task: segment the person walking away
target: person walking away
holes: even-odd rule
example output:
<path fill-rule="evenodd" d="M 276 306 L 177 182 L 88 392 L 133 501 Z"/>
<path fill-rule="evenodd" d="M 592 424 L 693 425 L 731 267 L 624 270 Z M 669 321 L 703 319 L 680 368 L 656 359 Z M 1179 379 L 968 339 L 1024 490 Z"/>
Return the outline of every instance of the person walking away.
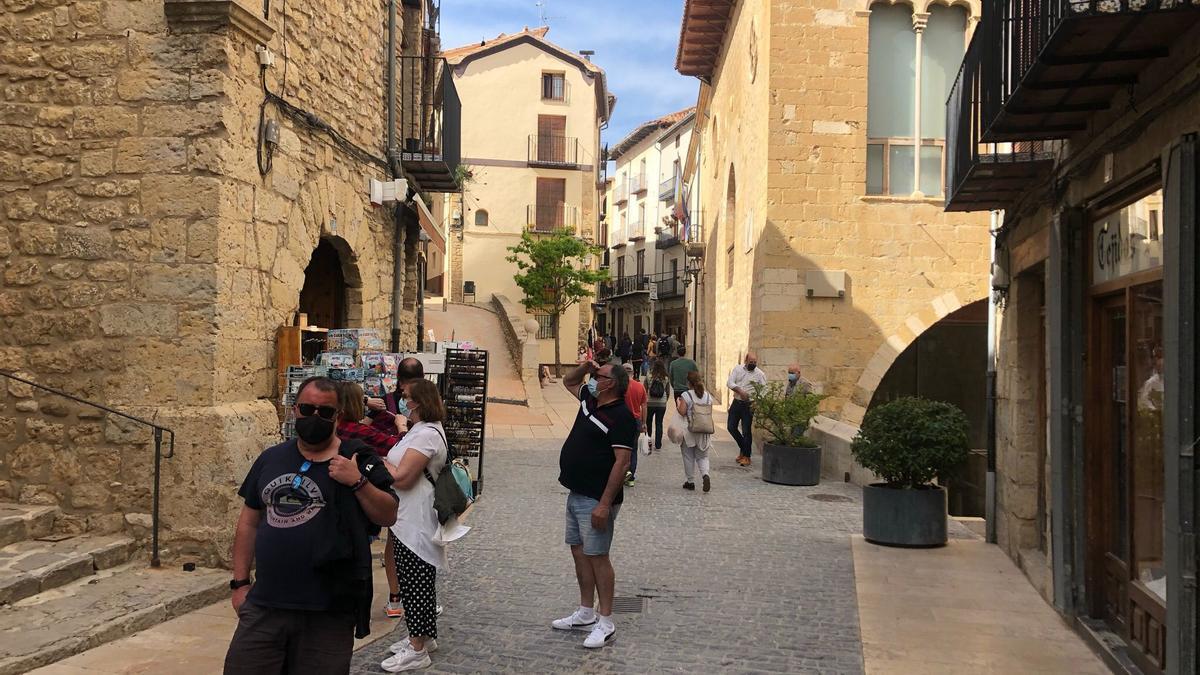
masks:
<path fill-rule="evenodd" d="M 635 367 L 628 363 L 622 366 L 629 379 L 628 387 L 624 398 L 629 409 L 638 423 L 639 433 L 646 434 L 647 401 L 648 397 L 645 387 L 634 377 Z M 635 447 L 631 455 L 631 466 L 625 477 L 625 487 L 631 487 L 635 485 L 638 460 L 638 454 Z"/>
<path fill-rule="evenodd" d="M 354 439 L 361 441 L 372 449 L 380 457 L 386 456 L 393 446 L 397 444 L 408 428 L 406 417 L 399 415 L 393 415 L 394 427 L 391 433 L 386 433 L 361 421 L 365 418 L 365 397 L 361 385 L 354 382 L 340 382 L 338 390 L 338 400 L 339 412 L 336 433 L 343 441 Z"/>
<path fill-rule="evenodd" d="M 678 348 L 684 345 L 675 333 L 670 333 L 668 336 L 668 344 L 669 348 L 668 353 L 673 354 L 677 353 Z"/>
<path fill-rule="evenodd" d="M 239 619 L 224 662 L 225 675 L 258 675 L 265 673 L 349 674 L 354 638 L 369 635 L 372 559 L 368 537 L 375 527 L 395 524 L 398 499 L 391 489 L 393 481 L 383 462 L 358 441 L 341 441 L 334 431 L 338 412 L 337 383 L 324 377 L 311 377 L 300 384 L 294 407 L 297 437 L 267 449 L 255 460 L 237 494 L 244 500 L 235 531 L 232 558 L 233 574 L 231 603 Z M 256 562 L 256 579 L 250 579 L 250 568 Z"/>
<path fill-rule="evenodd" d="M 640 376 L 644 379 L 651 369 L 653 364 L 659 357 L 657 346 L 657 337 L 652 334 L 648 336 L 647 349 L 647 354 Z"/>
<path fill-rule="evenodd" d="M 663 333 L 657 338 L 656 351 L 658 357 L 664 359 L 664 365 L 669 369 L 670 364 L 676 356 L 676 350 L 671 348 L 670 340 L 667 334 Z"/>
<path fill-rule="evenodd" d="M 581 402 L 572 428 L 561 449 L 559 482 L 570 491 L 567 499 L 565 543 L 570 546 L 580 593 L 580 605 L 572 614 L 552 622 L 553 629 L 590 631 L 584 642 L 585 648 L 600 648 L 614 640 L 616 631 L 612 616 L 615 574 L 609 554 L 616 520 L 623 498 L 622 482 L 637 440 L 638 425 L 623 399 L 629 383 L 623 368 L 589 362 L 575 369 L 564 378 L 564 384 Z"/>
<path fill-rule="evenodd" d="M 695 490 L 694 475 L 697 470 L 701 475 L 703 493 L 711 490 L 709 451 L 712 445 L 712 434 L 694 431 L 693 418 L 702 411 L 706 411 L 711 429 L 711 413 L 713 402 L 712 395 L 705 391 L 700 373 L 694 370 L 687 375 L 689 387 L 676 402 L 676 410 L 685 422 L 685 428 L 681 450 L 683 460 L 685 479 L 683 490 Z"/>
<path fill-rule="evenodd" d="M 380 664 L 386 672 L 400 672 L 428 667 L 432 663 L 429 654 L 437 650 L 437 623 L 436 576 L 438 570 L 447 568 L 445 546 L 435 541 L 439 526 L 434 503 L 434 481 L 448 461 L 448 448 L 442 423 L 446 416 L 446 410 L 435 385 L 426 379 L 409 384 L 407 404 L 413 425 L 402 441 L 388 453 L 387 466 L 394 480 L 394 486 L 398 499 L 396 519 L 389 533 L 394 553 L 393 561 L 400 584 L 400 592 L 409 636 L 391 646 L 392 655 Z"/>
<path fill-rule="evenodd" d="M 674 352 L 677 356 L 669 365 L 668 370 L 670 380 L 674 396 L 677 401 L 680 397 L 689 387 L 687 379 L 688 372 L 698 372 L 698 368 L 696 364 L 692 359 L 686 358 L 686 349 L 683 345 L 679 345 Z"/>
<path fill-rule="evenodd" d="M 632 352 L 633 344 L 628 332 L 622 335 L 618 347 L 617 354 L 621 360 L 622 364 L 629 362 L 632 357 Z"/>
<path fill-rule="evenodd" d="M 655 359 L 650 369 L 650 374 L 644 378 L 643 385 L 647 393 L 647 415 L 645 420 L 646 434 L 652 434 L 653 449 L 661 450 L 665 414 L 670 396 L 669 392 L 670 384 L 668 375 L 662 359 Z"/>
<path fill-rule="evenodd" d="M 635 380 L 641 376 L 644 365 L 646 361 L 649 338 L 645 328 L 641 328 L 634 339 L 633 350 L 633 377 Z"/>
<path fill-rule="evenodd" d="M 727 381 L 727 386 L 733 393 L 733 398 L 728 409 L 727 422 L 728 431 L 738 445 L 740 451 L 736 460 L 739 465 L 749 467 L 751 462 L 753 411 L 750 399 L 753 392 L 754 385 L 765 386 L 767 381 L 764 373 L 757 369 L 757 356 L 752 352 L 747 352 L 743 362 L 732 369 Z"/>

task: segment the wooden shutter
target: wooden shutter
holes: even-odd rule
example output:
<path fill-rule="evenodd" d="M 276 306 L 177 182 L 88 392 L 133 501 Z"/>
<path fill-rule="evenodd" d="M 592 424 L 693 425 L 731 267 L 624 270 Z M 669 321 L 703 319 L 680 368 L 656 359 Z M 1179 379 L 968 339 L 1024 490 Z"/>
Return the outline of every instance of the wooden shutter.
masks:
<path fill-rule="evenodd" d="M 563 226 L 565 195 L 565 179 L 549 178 L 537 178 L 537 190 L 535 224 L 537 230 L 546 231 Z"/>
<path fill-rule="evenodd" d="M 552 162 L 561 163 L 565 162 L 566 148 L 565 129 L 567 117 L 555 115 L 538 115 L 538 160 L 544 162 Z"/>

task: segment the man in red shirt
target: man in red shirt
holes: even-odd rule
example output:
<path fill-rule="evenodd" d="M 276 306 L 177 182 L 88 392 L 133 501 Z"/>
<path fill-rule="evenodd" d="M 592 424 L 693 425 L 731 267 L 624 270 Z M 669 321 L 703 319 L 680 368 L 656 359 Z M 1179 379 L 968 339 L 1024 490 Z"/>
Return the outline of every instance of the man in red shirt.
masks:
<path fill-rule="evenodd" d="M 623 367 L 629 375 L 629 384 L 625 394 L 625 402 L 638 424 L 639 432 L 644 434 L 646 430 L 647 404 L 648 397 L 645 387 L 633 376 L 634 368 L 631 363 L 625 363 Z M 626 474 L 625 486 L 631 487 L 635 485 L 638 449 L 636 447 L 632 454 L 630 469 Z"/>

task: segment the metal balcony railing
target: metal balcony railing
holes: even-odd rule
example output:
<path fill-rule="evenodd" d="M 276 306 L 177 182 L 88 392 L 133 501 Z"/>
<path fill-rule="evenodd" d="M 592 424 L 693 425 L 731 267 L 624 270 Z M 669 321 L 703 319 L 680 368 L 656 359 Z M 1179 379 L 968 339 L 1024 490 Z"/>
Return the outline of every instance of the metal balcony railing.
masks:
<path fill-rule="evenodd" d="M 672 274 L 668 271 L 656 274 L 624 276 L 612 279 L 598 284 L 597 299 L 602 301 L 640 293 L 649 294 L 651 287 L 655 288 L 658 297 L 662 299 L 682 296 L 686 287 L 683 273 Z"/>
<path fill-rule="evenodd" d="M 625 203 L 628 201 L 629 193 L 627 185 L 622 183 L 616 186 L 614 193 L 614 204 L 620 205 Z"/>
<path fill-rule="evenodd" d="M 542 233 L 550 233 L 563 228 L 569 228 L 573 230 L 578 226 L 578 207 L 566 204 L 550 205 L 542 205 L 532 204 L 527 206 L 526 229 L 533 232 Z"/>
<path fill-rule="evenodd" d="M 686 287 L 682 273 L 677 273 L 673 274 L 669 271 L 660 273 L 652 279 L 656 286 L 658 300 L 662 300 L 682 296 Z"/>
<path fill-rule="evenodd" d="M 419 184 L 418 189 L 431 192 L 461 192 L 456 176 L 461 159 L 461 130 L 462 108 L 449 66 L 444 58 L 424 56 L 398 56 L 399 82 L 399 104 L 398 131 L 400 160 L 407 171 Z"/>
<path fill-rule="evenodd" d="M 528 164 L 536 166 L 576 166 L 579 162 L 579 143 L 577 138 L 565 136 L 538 134 L 531 134 L 528 139 Z"/>
<path fill-rule="evenodd" d="M 627 232 L 626 238 L 629 240 L 634 241 L 645 239 L 645 224 L 640 220 L 632 219 L 627 222 L 626 228 Z"/>
<path fill-rule="evenodd" d="M 673 200 L 677 192 L 677 187 L 679 180 L 679 176 L 673 176 L 660 183 L 658 196 L 660 201 L 669 201 Z"/>
<path fill-rule="evenodd" d="M 648 186 L 647 178 L 643 173 L 635 176 L 630 176 L 629 187 L 630 194 L 639 194 L 647 192 Z"/>

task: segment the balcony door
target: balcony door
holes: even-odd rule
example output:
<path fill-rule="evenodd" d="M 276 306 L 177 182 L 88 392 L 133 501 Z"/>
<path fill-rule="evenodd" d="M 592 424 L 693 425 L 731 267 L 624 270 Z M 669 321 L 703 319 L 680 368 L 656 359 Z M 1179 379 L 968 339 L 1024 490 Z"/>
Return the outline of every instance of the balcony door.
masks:
<path fill-rule="evenodd" d="M 565 129 L 566 125 L 566 117 L 557 115 L 538 115 L 538 132 L 537 157 L 539 162 L 552 163 L 565 163 L 566 147 Z"/>
<path fill-rule="evenodd" d="M 564 226 L 565 198 L 565 179 L 549 178 L 537 178 L 537 192 L 534 224 L 537 231 L 550 231 Z"/>

